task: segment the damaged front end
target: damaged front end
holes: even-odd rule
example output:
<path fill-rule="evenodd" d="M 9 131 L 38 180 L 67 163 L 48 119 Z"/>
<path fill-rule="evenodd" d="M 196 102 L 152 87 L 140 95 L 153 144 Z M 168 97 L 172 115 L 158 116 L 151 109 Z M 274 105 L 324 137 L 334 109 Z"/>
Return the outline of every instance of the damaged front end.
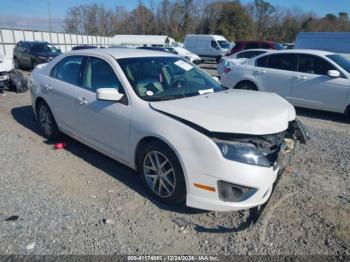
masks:
<path fill-rule="evenodd" d="M 278 168 L 283 158 L 287 153 L 295 150 L 299 143 L 306 143 L 309 138 L 308 132 L 299 120 L 291 121 L 287 130 L 278 133 L 265 135 L 249 135 L 243 134 L 221 133 L 212 133 L 213 139 L 220 149 L 225 158 L 247 164 L 265 167 L 273 167 L 274 170 Z"/>

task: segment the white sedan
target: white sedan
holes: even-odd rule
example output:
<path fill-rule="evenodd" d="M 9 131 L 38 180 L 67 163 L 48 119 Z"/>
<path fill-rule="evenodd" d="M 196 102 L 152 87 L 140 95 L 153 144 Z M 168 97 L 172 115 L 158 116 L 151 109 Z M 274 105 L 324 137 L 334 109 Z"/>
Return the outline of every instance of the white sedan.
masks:
<path fill-rule="evenodd" d="M 295 111 L 292 105 L 277 95 L 252 92 L 240 90 L 226 90 L 215 80 L 200 69 L 181 57 L 163 52 L 123 48 L 118 49 L 91 49 L 75 51 L 61 55 L 48 64 L 38 66 L 32 73 L 31 94 L 34 112 L 44 135 L 49 139 L 54 139 L 62 132 L 138 171 L 148 192 L 160 201 L 171 204 L 185 201 L 188 206 L 202 209 L 222 211 L 246 209 L 264 204 L 270 197 L 279 169 L 278 165 L 281 155 L 292 148 L 294 139 L 305 139 L 302 126 L 295 118 Z"/>
<path fill-rule="evenodd" d="M 245 50 L 241 51 L 229 56 L 222 56 L 218 64 L 217 69 L 218 75 L 222 77 L 223 73 L 228 73 L 231 69 L 232 66 L 242 63 L 246 61 L 251 58 L 261 55 L 261 54 L 274 52 L 276 50 L 268 49 L 247 49 L 249 50 Z"/>
<path fill-rule="evenodd" d="M 341 113 L 344 113 L 350 117 L 350 55 L 337 54 L 325 51 L 294 49 L 292 50 L 277 51 L 273 53 L 264 54 L 250 60 L 245 63 L 233 66 L 231 71 L 223 74 L 221 81 L 223 85 L 230 88 L 256 90 L 276 93 L 285 98 L 295 106 L 329 111 Z"/>

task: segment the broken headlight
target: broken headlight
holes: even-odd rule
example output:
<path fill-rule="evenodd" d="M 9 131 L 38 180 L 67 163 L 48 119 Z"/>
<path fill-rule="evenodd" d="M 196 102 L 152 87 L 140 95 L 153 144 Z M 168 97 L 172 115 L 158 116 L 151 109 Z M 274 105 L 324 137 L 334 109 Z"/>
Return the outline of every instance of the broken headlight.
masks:
<path fill-rule="evenodd" d="M 227 159 L 247 164 L 265 167 L 271 167 L 271 163 L 269 161 L 260 150 L 256 148 L 253 144 L 248 143 L 236 142 L 220 140 L 215 139 L 214 141 L 218 146 L 223 156 Z"/>

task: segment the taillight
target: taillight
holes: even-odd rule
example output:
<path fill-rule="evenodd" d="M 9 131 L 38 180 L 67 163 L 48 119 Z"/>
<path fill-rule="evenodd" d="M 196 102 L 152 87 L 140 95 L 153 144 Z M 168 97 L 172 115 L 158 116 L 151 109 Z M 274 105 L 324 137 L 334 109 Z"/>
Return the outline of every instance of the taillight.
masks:
<path fill-rule="evenodd" d="M 231 70 L 231 68 L 229 67 L 225 67 L 224 69 L 224 73 L 229 73 Z"/>

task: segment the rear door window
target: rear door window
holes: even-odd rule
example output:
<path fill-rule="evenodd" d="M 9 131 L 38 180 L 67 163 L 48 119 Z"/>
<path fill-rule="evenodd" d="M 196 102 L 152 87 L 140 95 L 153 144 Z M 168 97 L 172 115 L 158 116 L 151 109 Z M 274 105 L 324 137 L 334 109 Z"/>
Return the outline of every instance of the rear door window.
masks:
<path fill-rule="evenodd" d="M 297 54 L 272 54 L 274 55 L 269 55 L 268 58 L 267 62 L 266 67 L 275 69 L 291 71 L 296 71 L 297 69 L 297 58 L 298 58 Z"/>
<path fill-rule="evenodd" d="M 268 58 L 268 56 L 266 55 L 260 58 L 256 59 L 256 66 L 261 67 L 266 67 Z"/>
<path fill-rule="evenodd" d="M 312 74 L 323 75 L 327 75 L 328 70 L 336 70 L 336 68 L 324 59 L 320 57 L 312 55 L 304 54 L 300 54 L 299 56 L 298 71 L 300 72 Z"/>
<path fill-rule="evenodd" d="M 84 56 L 68 56 L 62 60 L 57 64 L 53 68 L 50 73 L 50 76 L 60 80 L 74 85 L 78 85 L 80 84 L 81 74 L 81 67 L 83 60 Z"/>

